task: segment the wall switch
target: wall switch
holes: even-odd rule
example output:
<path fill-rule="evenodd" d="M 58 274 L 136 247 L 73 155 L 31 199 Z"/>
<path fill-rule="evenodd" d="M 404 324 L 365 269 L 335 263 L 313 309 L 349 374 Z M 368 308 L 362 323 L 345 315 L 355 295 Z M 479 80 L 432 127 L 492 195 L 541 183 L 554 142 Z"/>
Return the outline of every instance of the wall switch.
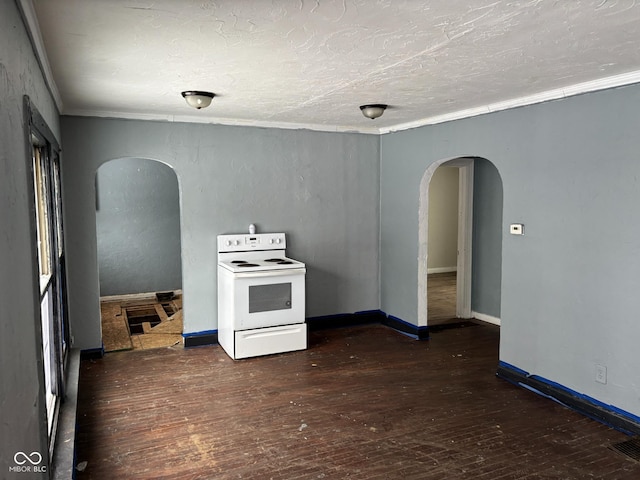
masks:
<path fill-rule="evenodd" d="M 510 227 L 510 234 L 515 235 L 524 235 L 524 225 L 522 224 L 511 224 Z"/>
<path fill-rule="evenodd" d="M 595 381 L 602 384 L 606 384 L 607 382 L 607 368 L 604 366 L 600 365 L 596 365 L 595 377 Z"/>

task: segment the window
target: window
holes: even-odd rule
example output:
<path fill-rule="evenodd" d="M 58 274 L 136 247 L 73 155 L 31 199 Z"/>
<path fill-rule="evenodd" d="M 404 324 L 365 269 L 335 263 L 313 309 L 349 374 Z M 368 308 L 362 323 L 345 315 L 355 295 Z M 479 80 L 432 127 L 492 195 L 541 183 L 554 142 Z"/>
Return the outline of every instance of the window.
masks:
<path fill-rule="evenodd" d="M 62 217 L 62 203 L 59 148 L 55 138 L 38 112 L 33 107 L 26 96 L 25 103 L 31 150 L 30 160 L 33 177 L 33 191 L 35 236 L 38 270 L 37 286 L 40 302 L 40 317 L 37 321 L 39 335 L 42 346 L 43 381 L 42 388 L 46 407 L 47 431 L 49 442 L 49 454 L 52 455 L 60 403 L 64 395 L 65 375 L 68 355 L 69 335 L 67 308 L 64 237 Z"/>

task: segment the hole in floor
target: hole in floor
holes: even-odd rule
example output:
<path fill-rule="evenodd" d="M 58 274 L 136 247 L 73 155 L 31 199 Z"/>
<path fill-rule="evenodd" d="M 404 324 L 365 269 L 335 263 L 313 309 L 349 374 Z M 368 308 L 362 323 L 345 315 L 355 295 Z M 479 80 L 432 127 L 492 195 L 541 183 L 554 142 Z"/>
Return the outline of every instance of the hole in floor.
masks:
<path fill-rule="evenodd" d="M 174 305 L 175 304 L 169 303 L 161 303 L 161 305 L 165 312 L 168 316 L 171 316 L 177 312 L 177 310 Z"/>
<path fill-rule="evenodd" d="M 156 312 L 154 306 L 137 306 L 135 307 L 127 307 L 126 310 L 129 329 L 131 335 L 142 334 L 144 333 L 144 328 L 143 324 L 148 322 L 151 328 L 161 323 L 161 319 Z"/>
<path fill-rule="evenodd" d="M 174 295 L 172 299 L 168 299 L 161 302 L 156 301 L 155 294 L 140 294 L 140 298 L 117 298 L 106 300 L 101 299 L 101 320 L 104 348 L 106 352 L 133 350 L 144 350 L 156 348 L 174 347 L 182 343 L 183 320 L 182 315 L 182 295 Z"/>

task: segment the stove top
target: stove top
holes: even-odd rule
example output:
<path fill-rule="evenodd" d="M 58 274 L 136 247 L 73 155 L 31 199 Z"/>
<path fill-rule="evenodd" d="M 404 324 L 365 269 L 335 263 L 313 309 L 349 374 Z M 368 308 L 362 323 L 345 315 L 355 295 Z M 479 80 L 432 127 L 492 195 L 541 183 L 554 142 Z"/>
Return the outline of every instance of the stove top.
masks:
<path fill-rule="evenodd" d="M 305 268 L 305 264 L 301 262 L 282 256 L 275 257 L 273 256 L 265 257 L 271 252 L 250 252 L 253 255 L 242 256 L 240 253 L 226 259 L 225 258 L 219 259 L 219 266 L 235 273 L 246 271 L 262 271 Z M 257 257 L 255 256 L 260 253 L 261 256 Z"/>
<path fill-rule="evenodd" d="M 235 234 L 218 236 L 218 265 L 231 272 L 236 273 L 255 271 L 270 271 L 290 269 L 305 269 L 304 263 L 286 257 L 286 237 L 284 233 L 272 233 L 268 234 Z"/>

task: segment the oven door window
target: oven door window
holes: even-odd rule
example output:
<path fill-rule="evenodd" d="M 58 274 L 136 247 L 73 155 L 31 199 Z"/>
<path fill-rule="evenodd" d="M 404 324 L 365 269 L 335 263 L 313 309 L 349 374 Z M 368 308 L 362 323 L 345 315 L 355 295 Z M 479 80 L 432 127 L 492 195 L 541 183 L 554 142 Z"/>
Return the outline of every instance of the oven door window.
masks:
<path fill-rule="evenodd" d="M 255 285 L 249 287 L 249 313 L 254 313 L 280 310 L 291 309 L 292 288 L 291 283 L 281 283 L 279 284 Z"/>

